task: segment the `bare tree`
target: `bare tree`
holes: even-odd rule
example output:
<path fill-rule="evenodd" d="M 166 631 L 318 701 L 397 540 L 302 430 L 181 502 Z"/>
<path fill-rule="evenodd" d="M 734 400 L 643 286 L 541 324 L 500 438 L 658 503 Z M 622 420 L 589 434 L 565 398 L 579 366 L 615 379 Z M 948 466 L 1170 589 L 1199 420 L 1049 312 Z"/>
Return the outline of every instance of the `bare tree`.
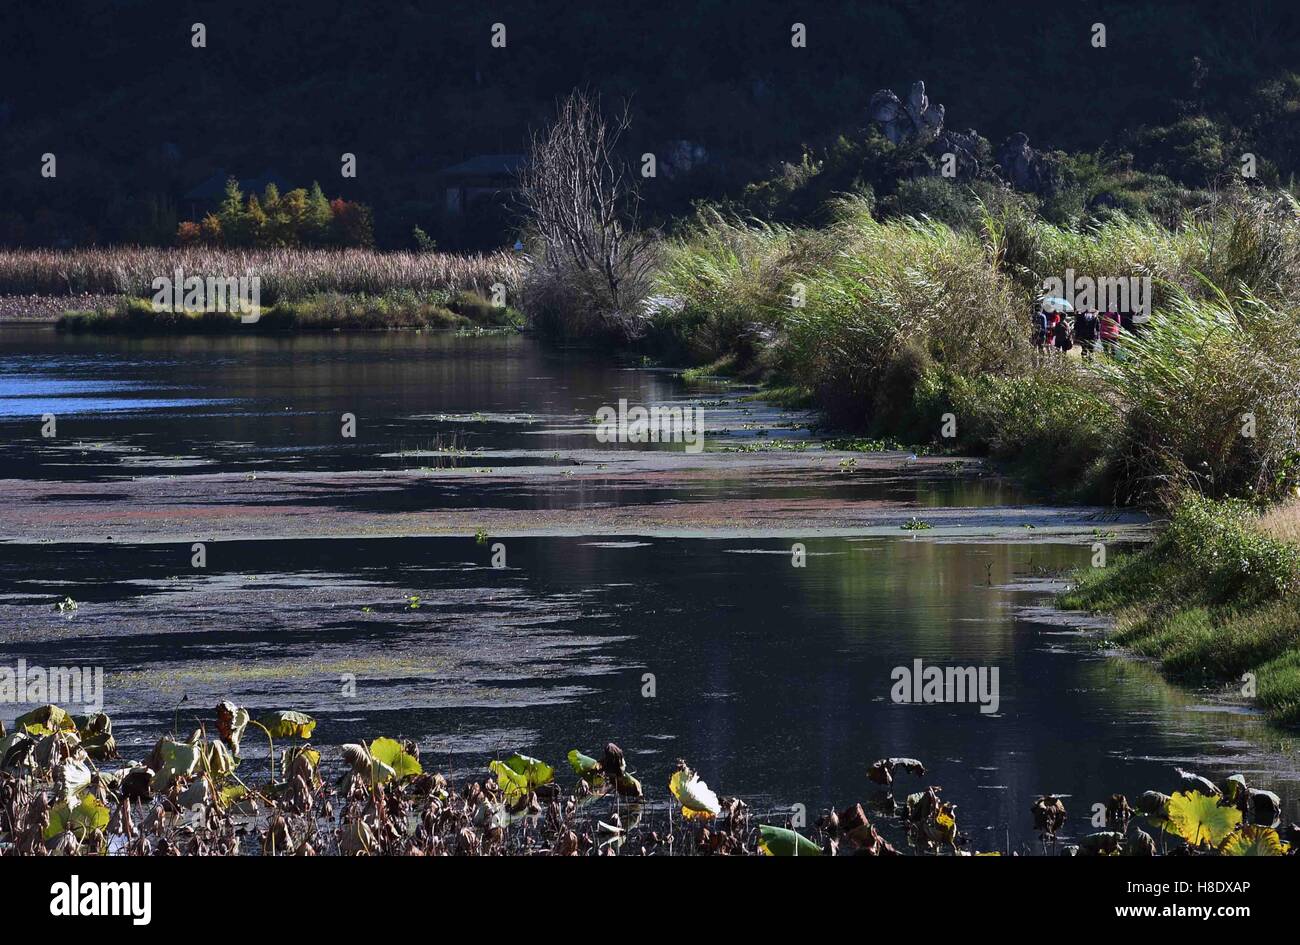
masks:
<path fill-rule="evenodd" d="M 599 99 L 577 89 L 558 104 L 556 118 L 546 129 L 532 134 L 529 159 L 521 173 L 520 193 L 534 236 L 542 246 L 534 265 L 545 270 L 539 276 L 562 283 L 570 305 L 585 305 L 608 328 L 636 335 L 642 320 L 641 303 L 647 293 L 651 266 L 653 235 L 639 226 L 640 196 L 628 166 L 619 153 L 619 144 L 630 123 L 627 106 L 609 122 L 602 114 Z"/>

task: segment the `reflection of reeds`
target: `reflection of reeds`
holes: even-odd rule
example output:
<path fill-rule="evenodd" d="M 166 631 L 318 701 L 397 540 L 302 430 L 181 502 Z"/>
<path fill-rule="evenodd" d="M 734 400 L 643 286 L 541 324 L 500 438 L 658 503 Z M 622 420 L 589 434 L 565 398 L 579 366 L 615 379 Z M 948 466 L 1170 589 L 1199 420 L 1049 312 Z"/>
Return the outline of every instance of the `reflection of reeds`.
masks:
<path fill-rule="evenodd" d="M 418 466 L 422 468 L 456 468 L 459 460 L 480 451 L 472 451 L 468 448 L 466 439 L 458 432 L 445 435 L 439 433 L 431 440 L 420 442 L 411 447 L 407 447 L 404 442 L 399 444 L 398 456 L 404 461 L 413 459 L 418 461 Z"/>
<path fill-rule="evenodd" d="M 503 283 L 512 294 L 523 264 L 517 256 L 506 252 L 461 255 L 444 253 L 386 252 L 358 249 L 224 249 L 205 247 L 167 248 L 124 247 L 65 250 L 0 250 L 0 295 L 62 295 L 87 292 L 149 297 L 155 277 L 171 276 L 178 267 L 188 276 L 236 277 L 244 274 L 260 276 L 262 303 L 303 298 L 321 292 L 380 294 L 401 288 L 420 292 L 471 289 L 487 294 L 494 283 Z"/>

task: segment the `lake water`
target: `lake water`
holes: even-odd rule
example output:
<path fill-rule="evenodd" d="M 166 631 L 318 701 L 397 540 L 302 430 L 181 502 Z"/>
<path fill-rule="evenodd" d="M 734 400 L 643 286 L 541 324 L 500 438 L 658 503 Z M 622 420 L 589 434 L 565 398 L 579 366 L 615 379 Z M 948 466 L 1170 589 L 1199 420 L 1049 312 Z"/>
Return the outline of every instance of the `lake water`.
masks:
<path fill-rule="evenodd" d="M 93 507 L 143 481 L 237 473 L 240 480 L 291 470 L 330 474 L 435 468 L 429 478 L 331 498 L 319 515 L 344 507 L 368 514 L 376 537 L 227 539 L 207 546 L 207 568 L 193 569 L 188 540 L 102 541 L 102 534 L 0 543 L 0 665 L 103 665 L 106 704 L 125 754 L 140 756 L 177 717 L 186 731 L 224 697 L 256 709 L 298 708 L 319 718 L 315 740 L 328 745 L 386 734 L 416 739 L 427 767 L 473 775 L 491 757 L 519 750 L 559 764 L 570 747 L 595 755 L 607 740 L 619 743 L 652 795 L 661 797 L 676 758 L 686 758 L 718 792 L 742 797 L 758 811 L 840 808 L 875 795 L 864 771 L 879 756 L 918 756 L 929 769 L 924 780 L 900 773 L 899 793 L 937 783 L 958 807 L 958 825 L 981 849 L 1033 843 L 1029 806 L 1040 792 L 1069 794 L 1070 835 L 1090 832 L 1090 806 L 1114 794 L 1177 789 L 1176 765 L 1214 777 L 1237 772 L 1284 795 L 1290 819 L 1300 819 L 1300 777 L 1293 738 L 1212 694 L 1169 686 L 1149 664 L 1118 657 L 1049 609 L 1054 577 L 1091 559 L 1090 537 L 1044 540 L 1032 533 L 967 539 L 948 530 L 807 534 L 805 566 L 792 567 L 791 537 L 775 527 L 605 533 L 524 534 L 481 542 L 461 536 L 381 537 L 383 521 L 422 510 L 592 511 L 630 503 L 683 516 L 724 488 L 709 479 L 574 486 L 562 473 L 592 463 L 592 416 L 617 400 L 704 405 L 711 452 L 809 440 L 808 417 L 751 401 L 732 388 L 688 386 L 672 374 L 579 351 L 557 351 L 520 336 L 414 333 L 176 339 L 64 338 L 45 328 L 0 328 L 0 473 L 7 491 L 48 487 L 50 508 Z M 995 477 L 911 476 L 847 468 L 839 473 L 727 485 L 727 498 L 795 511 L 833 491 L 839 500 L 953 517 L 1049 515 L 1013 485 Z M 970 702 L 911 706 L 891 700 L 894 669 L 922 664 L 998 669 L 998 712 Z M 475 475 L 477 468 L 560 468 L 555 475 L 506 479 Z M 356 416 L 359 436 L 340 437 L 341 414 Z M 57 437 L 41 437 L 42 414 L 56 416 Z M 249 735 L 247 765 L 266 754 Z M 52 607 L 66 596 L 79 603 L 70 615 Z M 0 705 L 6 724 L 28 707 Z M 498 540 L 506 567 L 492 567 Z"/>

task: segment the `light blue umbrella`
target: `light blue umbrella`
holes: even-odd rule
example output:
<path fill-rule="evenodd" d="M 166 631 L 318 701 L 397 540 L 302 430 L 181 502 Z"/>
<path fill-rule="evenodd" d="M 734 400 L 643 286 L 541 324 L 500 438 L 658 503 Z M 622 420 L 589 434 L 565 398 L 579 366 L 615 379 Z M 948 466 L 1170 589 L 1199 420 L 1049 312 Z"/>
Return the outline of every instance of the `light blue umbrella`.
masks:
<path fill-rule="evenodd" d="M 1057 311 L 1070 312 L 1074 310 L 1074 306 L 1066 299 L 1059 297 L 1044 297 L 1040 303 L 1043 309 L 1047 311 Z"/>

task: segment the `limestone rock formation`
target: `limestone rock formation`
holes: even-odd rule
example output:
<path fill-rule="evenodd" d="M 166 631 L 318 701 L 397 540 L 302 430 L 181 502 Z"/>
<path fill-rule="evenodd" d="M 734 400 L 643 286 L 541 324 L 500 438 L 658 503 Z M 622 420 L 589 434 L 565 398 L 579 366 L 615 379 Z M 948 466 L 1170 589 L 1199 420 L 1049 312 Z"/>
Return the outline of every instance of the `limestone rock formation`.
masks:
<path fill-rule="evenodd" d="M 945 154 L 954 154 L 956 161 L 957 179 L 968 180 L 979 178 L 984 169 L 979 158 L 982 143 L 987 147 L 975 129 L 960 131 L 944 129 L 929 147 L 929 152 L 941 160 Z"/>
<path fill-rule="evenodd" d="M 1028 136 L 1021 131 L 1010 136 L 997 150 L 996 158 L 1003 177 L 1017 189 L 1044 195 L 1053 192 L 1059 185 L 1059 171 L 1047 155 L 1030 147 Z"/>
<path fill-rule="evenodd" d="M 1013 134 L 992 156 L 998 167 L 988 167 L 989 146 L 974 129 L 959 131 L 944 128 L 944 106 L 928 100 L 923 80 L 914 82 L 905 102 L 889 89 L 878 90 L 870 99 L 869 118 L 880 125 L 888 140 L 896 145 L 919 144 L 935 159 L 942 159 L 950 153 L 956 157 L 956 178 L 963 180 L 980 179 L 995 171 L 1016 189 L 1046 196 L 1056 192 L 1062 184 L 1061 170 L 1051 154 L 1031 148 L 1027 134 Z"/>
<path fill-rule="evenodd" d="M 869 117 L 882 125 L 885 134 L 891 142 L 897 145 L 906 141 L 931 142 L 939 135 L 943 128 L 944 108 L 940 103 L 932 105 L 925 93 L 924 81 L 914 81 L 906 102 L 901 101 L 895 93 L 887 89 L 878 90 L 872 97 L 869 109 Z"/>

